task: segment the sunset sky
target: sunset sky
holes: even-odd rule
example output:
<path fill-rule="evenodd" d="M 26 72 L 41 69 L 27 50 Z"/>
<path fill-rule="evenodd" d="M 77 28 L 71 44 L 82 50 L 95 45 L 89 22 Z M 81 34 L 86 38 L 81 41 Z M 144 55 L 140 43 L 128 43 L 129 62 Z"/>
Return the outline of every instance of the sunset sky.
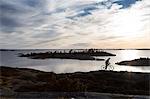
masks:
<path fill-rule="evenodd" d="M 22 48 L 32 48 L 30 49 L 37 48 L 44 49 L 51 48 L 49 49 L 60 48 L 150 48 L 150 0 L 0 0 L 0 48 L 9 48 L 13 49 Z"/>

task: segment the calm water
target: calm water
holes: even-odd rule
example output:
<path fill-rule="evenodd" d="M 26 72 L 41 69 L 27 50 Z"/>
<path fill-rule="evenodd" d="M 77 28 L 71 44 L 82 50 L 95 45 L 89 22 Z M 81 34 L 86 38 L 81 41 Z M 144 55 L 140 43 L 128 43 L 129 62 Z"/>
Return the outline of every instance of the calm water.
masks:
<path fill-rule="evenodd" d="M 78 71 L 82 71 L 84 72 L 98 70 L 102 67 L 99 67 L 105 64 L 105 62 L 103 61 L 94 61 L 80 60 L 62 59 L 43 59 L 45 60 L 37 59 L 29 59 L 25 57 L 18 57 L 18 53 L 22 53 L 39 52 L 45 52 L 50 50 L 21 50 L 19 51 L 0 51 L 0 65 L 14 67 L 27 68 L 31 68 L 46 71 L 52 71 L 58 73 L 74 72 Z M 145 67 L 141 66 L 142 67 L 128 66 L 123 66 L 115 65 L 115 63 L 120 61 L 134 59 L 142 57 L 149 57 L 150 59 L 150 50 L 105 50 L 105 51 L 116 54 L 118 56 L 113 56 L 110 61 L 113 66 L 114 66 L 114 71 L 124 71 L 141 72 L 150 72 L 150 66 Z M 102 58 L 106 59 L 109 57 L 99 57 L 97 58 Z"/>

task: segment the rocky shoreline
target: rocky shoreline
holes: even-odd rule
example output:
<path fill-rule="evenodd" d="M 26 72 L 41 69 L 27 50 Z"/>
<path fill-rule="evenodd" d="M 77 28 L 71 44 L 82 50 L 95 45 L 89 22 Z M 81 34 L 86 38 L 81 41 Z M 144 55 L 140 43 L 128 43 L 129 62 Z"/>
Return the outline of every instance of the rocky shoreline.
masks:
<path fill-rule="evenodd" d="M 122 65 L 135 66 L 150 66 L 150 58 L 141 58 L 132 60 L 117 62 L 116 64 L 118 65 Z"/>
<path fill-rule="evenodd" d="M 105 71 L 98 71 L 84 72 L 66 73 L 58 74 L 51 72 L 45 72 L 37 70 L 24 68 L 14 68 L 1 66 L 0 69 L 1 73 L 0 78 L 0 88 L 3 94 L 2 95 L 7 93 L 24 92 L 87 92 L 108 93 L 118 94 L 135 95 L 150 95 L 149 83 L 150 81 L 150 73 L 131 72 L 127 72 Z"/>
<path fill-rule="evenodd" d="M 88 49 L 86 50 L 80 51 L 76 51 L 70 50 L 67 52 L 63 51 L 65 52 L 59 51 L 50 52 L 38 53 L 31 53 L 25 54 L 21 53 L 20 52 L 19 57 L 27 57 L 33 59 L 46 59 L 50 58 L 61 59 L 70 59 L 85 60 L 93 60 L 100 61 L 104 61 L 104 59 L 95 58 L 94 56 L 117 56 L 114 54 L 102 51 L 92 49 Z"/>

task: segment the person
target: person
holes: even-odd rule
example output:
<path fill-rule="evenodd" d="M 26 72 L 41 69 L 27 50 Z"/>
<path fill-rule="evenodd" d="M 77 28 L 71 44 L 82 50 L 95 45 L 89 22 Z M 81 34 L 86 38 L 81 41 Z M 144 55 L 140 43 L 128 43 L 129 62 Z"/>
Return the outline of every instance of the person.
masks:
<path fill-rule="evenodd" d="M 105 71 L 107 68 L 109 64 L 110 66 L 110 61 L 109 63 L 110 59 L 109 57 L 105 62 Z"/>

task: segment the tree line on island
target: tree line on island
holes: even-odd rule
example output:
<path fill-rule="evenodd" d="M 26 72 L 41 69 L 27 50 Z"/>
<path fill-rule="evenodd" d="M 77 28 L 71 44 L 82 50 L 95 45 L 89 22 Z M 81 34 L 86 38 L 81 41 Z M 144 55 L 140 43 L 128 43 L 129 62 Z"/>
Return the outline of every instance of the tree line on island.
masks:
<path fill-rule="evenodd" d="M 56 51 L 58 50 L 46 52 L 41 53 L 43 52 L 37 53 L 30 53 L 26 54 L 20 53 L 19 56 L 22 57 L 27 57 L 33 59 L 43 59 L 52 58 L 67 59 L 71 59 L 86 60 L 105 60 L 103 59 L 96 58 L 93 56 L 117 56 L 114 54 L 103 51 L 95 49 L 87 49 L 79 51 L 77 50 L 70 49 L 69 51 L 64 51 L 66 50 L 62 51 Z"/>
<path fill-rule="evenodd" d="M 33 52 L 25 54 L 21 53 L 19 53 L 19 57 L 27 57 L 33 59 L 46 59 L 50 58 L 59 59 L 70 59 L 85 60 L 91 60 L 100 61 L 104 61 L 105 59 L 96 58 L 95 56 L 117 56 L 114 54 L 103 51 L 99 49 L 85 49 L 79 50 L 71 49 L 69 50 L 57 50 L 45 52 L 41 52 L 35 53 Z M 124 61 L 124 60 L 120 62 L 115 63 L 115 64 L 120 65 L 136 66 L 150 66 L 150 58 L 146 57 L 148 58 L 141 58 L 132 60 L 128 60 Z"/>

